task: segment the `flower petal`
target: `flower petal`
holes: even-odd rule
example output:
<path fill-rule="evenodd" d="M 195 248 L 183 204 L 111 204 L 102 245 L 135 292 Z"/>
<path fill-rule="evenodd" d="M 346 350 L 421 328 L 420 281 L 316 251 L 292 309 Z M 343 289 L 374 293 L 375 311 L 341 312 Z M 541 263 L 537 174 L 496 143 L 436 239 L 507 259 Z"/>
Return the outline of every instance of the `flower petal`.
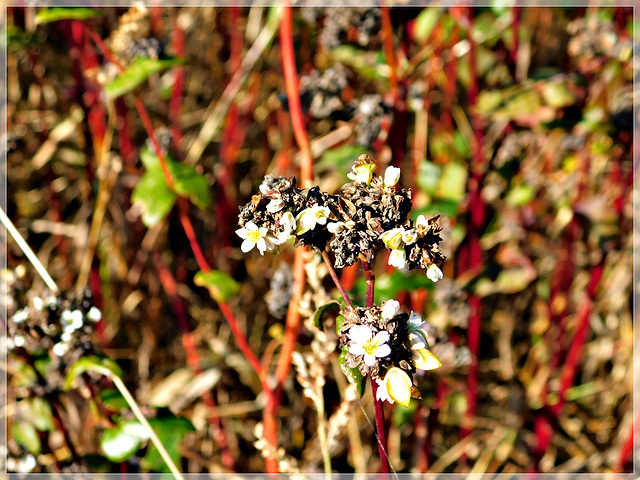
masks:
<path fill-rule="evenodd" d="M 253 249 L 253 248 L 255 245 L 255 243 L 250 240 L 249 238 L 245 239 L 241 245 L 241 248 L 242 252 L 246 253 Z"/>
<path fill-rule="evenodd" d="M 368 366 L 372 366 L 376 364 L 377 360 L 376 356 L 366 353 L 365 353 L 363 359 L 364 357 L 364 363 Z"/>
<path fill-rule="evenodd" d="M 349 353 L 350 353 L 357 356 L 362 355 L 364 354 L 363 345 L 362 343 L 357 343 L 353 342 L 349 347 Z"/>
<path fill-rule="evenodd" d="M 248 230 L 257 230 L 258 228 L 256 224 L 252 221 L 250 221 L 245 224 L 245 228 Z"/>
<path fill-rule="evenodd" d="M 373 341 L 380 344 L 385 343 L 389 340 L 390 337 L 389 332 L 385 331 L 387 330 L 382 330 L 377 333 L 373 339 Z"/>
<path fill-rule="evenodd" d="M 430 350 L 426 349 L 421 349 L 419 350 L 414 350 L 412 353 L 412 359 L 416 368 L 422 370 L 427 371 L 436 369 L 442 366 L 441 362 L 439 360 Z"/>
<path fill-rule="evenodd" d="M 378 346 L 378 347 L 375 352 L 375 356 L 379 358 L 385 357 L 389 355 L 390 355 L 391 351 L 390 346 L 386 344 L 385 344 Z"/>
<path fill-rule="evenodd" d="M 356 325 L 351 327 L 348 334 L 349 338 L 353 341 L 359 343 L 364 343 L 368 341 L 372 338 L 372 333 L 371 329 L 367 326 L 363 325 Z"/>
<path fill-rule="evenodd" d="M 398 403 L 406 407 L 409 405 L 411 397 L 411 388 L 412 382 L 409 376 L 401 369 L 393 366 L 387 373 L 384 380 L 386 385 L 389 396 Z"/>
<path fill-rule="evenodd" d="M 242 228 L 235 231 L 235 233 L 242 239 L 246 239 L 248 234 L 248 229 L 246 228 Z"/>

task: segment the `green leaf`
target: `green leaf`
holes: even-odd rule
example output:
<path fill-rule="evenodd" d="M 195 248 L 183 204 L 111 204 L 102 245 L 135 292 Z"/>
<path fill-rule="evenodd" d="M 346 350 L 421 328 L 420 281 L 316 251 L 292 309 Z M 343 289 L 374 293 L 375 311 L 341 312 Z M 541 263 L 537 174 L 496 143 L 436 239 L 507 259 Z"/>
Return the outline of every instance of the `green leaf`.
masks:
<path fill-rule="evenodd" d="M 98 396 L 102 402 L 106 407 L 116 411 L 124 410 L 129 408 L 127 402 L 119 391 L 114 389 L 105 389 L 100 392 Z"/>
<path fill-rule="evenodd" d="M 152 227 L 158 224 L 166 217 L 173 207 L 178 196 L 168 186 L 162 170 L 158 167 L 147 171 L 139 181 L 131 196 L 131 202 L 140 204 L 142 211 L 142 221 L 148 227 Z"/>
<path fill-rule="evenodd" d="M 519 207 L 528 204 L 535 196 L 535 190 L 531 185 L 514 185 L 508 193 L 505 199 L 506 203 L 514 207 Z"/>
<path fill-rule="evenodd" d="M 576 99 L 572 92 L 570 90 L 566 82 L 557 82 L 553 81 L 542 86 L 542 97 L 546 104 L 556 108 L 566 107 L 575 103 Z"/>
<path fill-rule="evenodd" d="M 346 361 L 346 355 L 348 352 L 348 347 L 344 346 L 340 355 L 338 359 L 338 364 L 340 368 L 350 383 L 355 384 L 359 397 L 361 397 L 364 395 L 365 387 L 365 383 L 361 373 L 358 368 L 351 368 L 347 366 Z"/>
<path fill-rule="evenodd" d="M 55 428 L 50 404 L 42 397 L 32 397 L 26 401 L 28 410 L 29 420 L 38 431 L 53 431 Z"/>
<path fill-rule="evenodd" d="M 104 86 L 107 99 L 114 99 L 127 93 L 133 90 L 147 80 L 149 76 L 171 67 L 182 64 L 184 60 L 177 58 L 171 58 L 155 59 L 154 58 L 136 58 L 132 64 L 123 72 L 119 74 L 116 78 Z"/>
<path fill-rule="evenodd" d="M 150 437 L 148 431 L 140 422 L 131 420 L 126 420 L 118 422 L 115 427 L 105 430 L 102 435 L 100 441 L 101 448 L 107 458 L 114 462 L 122 462 L 127 460 L 133 456 L 140 448 L 143 442 L 147 441 Z"/>
<path fill-rule="evenodd" d="M 437 195 L 439 198 L 451 200 L 457 202 L 463 201 L 466 191 L 468 171 L 466 167 L 460 163 L 454 162 L 450 162 L 444 166 L 440 180 Z"/>
<path fill-rule="evenodd" d="M 345 315 L 338 315 L 336 319 L 336 332 L 339 337 L 341 335 L 340 331 L 345 319 L 344 316 Z"/>
<path fill-rule="evenodd" d="M 82 357 L 72 365 L 67 374 L 64 387 L 66 391 L 70 389 L 76 377 L 86 372 L 98 372 L 102 374 L 105 370 L 110 370 L 115 376 L 121 376 L 121 370 L 115 361 L 107 357 L 88 356 L 86 357 Z"/>
<path fill-rule="evenodd" d="M 147 171 L 139 181 L 131 197 L 132 203 L 139 203 L 142 209 L 142 221 L 147 227 L 155 226 L 165 218 L 173 207 L 178 195 L 191 200 L 199 209 L 205 209 L 211 204 L 211 194 L 208 183 L 205 177 L 197 172 L 194 167 L 176 162 L 169 154 L 165 158 L 169 172 L 173 182 L 173 190 L 168 187 L 158 156 L 147 148 L 143 148 L 140 153 L 140 158 Z"/>
<path fill-rule="evenodd" d="M 174 189 L 176 193 L 182 197 L 188 198 L 199 208 L 204 210 L 211 204 L 211 195 L 208 183 L 205 177 L 197 172 L 193 166 L 173 162 L 168 160 L 169 164 L 169 168 L 174 182 Z"/>
<path fill-rule="evenodd" d="M 421 44 L 427 40 L 437 23 L 441 15 L 441 8 L 437 7 L 427 7 L 420 12 L 416 18 L 414 26 L 414 35 L 418 43 Z"/>
<path fill-rule="evenodd" d="M 175 464 L 180 464 L 180 445 L 187 433 L 195 431 L 195 429 L 191 422 L 182 417 L 169 416 L 171 417 L 162 417 L 149 420 L 152 427 L 171 458 Z M 145 469 L 150 471 L 169 472 L 168 468 L 154 445 L 150 445 L 148 450 L 141 463 Z"/>
<path fill-rule="evenodd" d="M 331 54 L 334 61 L 343 63 L 353 68 L 361 76 L 365 79 L 375 81 L 387 81 L 388 77 L 388 70 L 383 52 L 375 52 L 367 51 L 348 45 L 342 45 L 332 50 Z"/>
<path fill-rule="evenodd" d="M 442 168 L 441 166 L 430 161 L 424 161 L 420 164 L 417 179 L 417 184 L 420 189 L 432 195 L 435 194 L 442 172 Z"/>
<path fill-rule="evenodd" d="M 25 448 L 34 455 L 39 455 L 41 451 L 41 443 L 39 435 L 35 427 L 31 423 L 20 421 L 12 424 L 12 432 L 11 436 L 17 443 Z"/>
<path fill-rule="evenodd" d="M 53 22 L 61 20 L 84 20 L 97 17 L 103 15 L 100 11 L 89 8 L 79 7 L 72 8 L 60 7 L 56 7 L 54 8 L 46 8 L 38 12 L 35 17 L 35 21 L 36 25 L 39 24 Z"/>
<path fill-rule="evenodd" d="M 194 278 L 194 282 L 196 285 L 208 288 L 211 296 L 217 302 L 228 302 L 239 292 L 240 286 L 234 279 L 224 272 L 216 270 L 212 270 L 207 272 L 199 271 Z"/>
<path fill-rule="evenodd" d="M 322 317 L 327 313 L 341 308 L 341 304 L 337 301 L 332 301 L 318 308 L 314 314 L 313 323 L 318 329 L 322 329 Z"/>

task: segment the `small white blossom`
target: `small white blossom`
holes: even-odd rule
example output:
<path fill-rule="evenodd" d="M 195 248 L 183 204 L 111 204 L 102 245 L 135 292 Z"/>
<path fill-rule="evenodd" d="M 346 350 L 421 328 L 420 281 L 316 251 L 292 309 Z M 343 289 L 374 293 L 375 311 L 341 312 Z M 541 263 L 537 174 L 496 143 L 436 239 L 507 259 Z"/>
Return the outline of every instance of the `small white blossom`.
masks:
<path fill-rule="evenodd" d="M 397 248 L 391 250 L 389 257 L 388 264 L 396 267 L 399 269 L 404 269 L 406 265 L 406 253 L 404 248 Z"/>
<path fill-rule="evenodd" d="M 344 222 L 338 221 L 340 222 L 333 222 L 328 224 L 327 228 L 331 233 L 336 234 L 342 231 L 346 228 Z"/>
<path fill-rule="evenodd" d="M 424 215 L 419 215 L 416 220 L 416 224 L 415 222 L 416 227 L 422 228 L 426 228 L 428 226 L 427 221 Z"/>
<path fill-rule="evenodd" d="M 384 184 L 388 187 L 394 187 L 398 183 L 401 171 L 401 169 L 393 166 L 389 166 L 385 171 L 384 180 Z"/>
<path fill-rule="evenodd" d="M 99 309 L 94 306 L 93 305 L 87 314 L 87 317 L 90 321 L 95 322 L 99 322 L 102 316 L 102 315 Z"/>
<path fill-rule="evenodd" d="M 29 311 L 29 307 L 26 307 L 18 311 L 11 317 L 12 321 L 16 323 L 20 323 L 28 319 Z"/>
<path fill-rule="evenodd" d="M 34 297 L 33 300 L 33 305 L 36 310 L 42 310 L 44 306 L 44 301 L 39 297 Z"/>
<path fill-rule="evenodd" d="M 330 212 L 329 208 L 322 206 L 317 206 L 317 205 L 301 211 L 296 218 L 297 228 L 297 234 L 300 235 L 314 229 L 317 224 L 326 225 Z"/>
<path fill-rule="evenodd" d="M 282 244 L 289 240 L 295 231 L 296 227 L 296 223 L 295 219 L 293 215 L 290 211 L 286 211 L 279 220 L 279 224 L 284 230 L 277 235 L 277 240 L 278 244 Z"/>
<path fill-rule="evenodd" d="M 14 346 L 17 347 L 21 347 L 24 345 L 25 341 L 24 337 L 20 336 L 15 336 L 13 339 Z"/>
<path fill-rule="evenodd" d="M 71 314 L 71 326 L 76 330 L 82 328 L 83 324 L 83 316 L 81 311 L 79 310 L 74 310 Z"/>
<path fill-rule="evenodd" d="M 378 386 L 376 392 L 376 400 L 381 401 L 386 401 L 391 404 L 394 404 L 395 402 L 389 395 L 385 381 L 382 379 L 375 377 L 375 380 Z"/>
<path fill-rule="evenodd" d="M 402 227 L 398 228 L 394 228 L 390 230 L 386 231 L 380 236 L 380 240 L 390 249 L 395 249 L 399 248 L 402 244 L 402 235 L 405 230 Z"/>
<path fill-rule="evenodd" d="M 69 347 L 67 343 L 59 342 L 54 345 L 52 349 L 54 354 L 58 356 L 63 356 L 69 349 Z"/>
<path fill-rule="evenodd" d="M 363 183 L 369 185 L 372 179 L 373 172 L 376 168 L 376 164 L 360 164 L 352 167 L 352 172 L 348 174 L 348 178 L 358 183 Z"/>
<path fill-rule="evenodd" d="M 272 191 L 270 187 L 269 187 L 264 183 L 259 186 L 259 190 L 263 195 L 267 195 L 268 194 Z"/>
<path fill-rule="evenodd" d="M 443 278 L 443 273 L 438 266 L 433 263 L 431 263 L 427 268 L 426 276 L 436 284 L 439 280 Z"/>
<path fill-rule="evenodd" d="M 71 341 L 72 337 L 73 336 L 69 333 L 67 332 L 63 332 L 60 337 L 62 342 L 66 342 L 64 343 Z"/>
<path fill-rule="evenodd" d="M 372 366 L 376 363 L 377 359 L 388 356 L 391 352 L 389 345 L 386 344 L 390 337 L 388 331 L 379 331 L 374 337 L 372 331 L 368 326 L 362 325 L 356 325 L 349 330 L 349 337 L 351 341 L 349 352 L 355 356 L 363 355 L 363 360 L 367 366 Z"/>
<path fill-rule="evenodd" d="M 382 307 L 381 315 L 382 319 L 391 319 L 395 317 L 399 313 L 400 309 L 400 303 L 395 300 L 387 300 Z"/>
<path fill-rule="evenodd" d="M 405 245 L 410 245 L 414 243 L 418 239 L 418 235 L 416 231 L 412 229 L 413 230 L 403 230 L 402 235 L 402 241 L 403 241 Z"/>
<path fill-rule="evenodd" d="M 275 213 L 283 209 L 285 205 L 283 200 L 281 198 L 271 199 L 270 201 L 266 208 L 269 213 Z"/>
<path fill-rule="evenodd" d="M 424 348 L 428 348 L 428 341 L 429 335 L 427 329 L 427 323 L 422 319 L 420 315 L 416 314 L 412 311 L 408 320 L 409 338 L 412 350 Z"/>
<path fill-rule="evenodd" d="M 268 231 L 266 227 L 257 227 L 256 223 L 249 221 L 244 228 L 236 230 L 236 234 L 243 239 L 243 243 L 241 245 L 242 252 L 247 253 L 256 246 L 262 256 L 267 249 L 267 243 L 265 240 Z"/>

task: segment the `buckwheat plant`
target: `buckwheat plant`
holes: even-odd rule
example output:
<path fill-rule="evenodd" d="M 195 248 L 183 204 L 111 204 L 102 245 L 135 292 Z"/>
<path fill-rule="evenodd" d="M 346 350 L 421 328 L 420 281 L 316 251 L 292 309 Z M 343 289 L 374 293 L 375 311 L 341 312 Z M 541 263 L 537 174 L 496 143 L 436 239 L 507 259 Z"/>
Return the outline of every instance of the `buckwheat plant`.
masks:
<path fill-rule="evenodd" d="M 391 299 L 378 306 L 374 304 L 374 276 L 371 266 L 376 251 L 385 248 L 389 253 L 389 264 L 401 270 L 421 270 L 435 283 L 444 277 L 439 267 L 445 259 L 439 245 L 441 241 L 439 215 L 428 219 L 421 215 L 413 222 L 409 217 L 412 207 L 412 190 L 399 188 L 400 168 L 389 166 L 382 177 L 375 174 L 376 165 L 367 154 L 359 156 L 348 177 L 353 181 L 344 185 L 338 194 L 333 195 L 323 191 L 317 186 L 304 190 L 296 187 L 296 179 L 267 175 L 250 202 L 242 208 L 239 217 L 240 229 L 235 232 L 243 239 L 242 250 L 246 253 L 256 246 L 261 255 L 266 251 L 277 253 L 281 245 L 292 243 L 295 247 L 308 245 L 320 252 L 345 303 L 336 324 L 342 350 L 339 360 L 340 367 L 350 381 L 363 390 L 363 379 L 369 376 L 375 399 L 376 418 L 383 471 L 387 471 L 383 412 L 381 402 L 397 403 L 407 407 L 412 397 L 422 398 L 412 379 L 417 370 L 434 370 L 442 365 L 430 350 L 426 325 L 418 314 L 401 312 L 399 301 Z M 362 263 L 367 283 L 366 307 L 354 307 L 333 269 L 353 265 L 357 260 Z M 333 253 L 333 265 L 327 252 Z"/>

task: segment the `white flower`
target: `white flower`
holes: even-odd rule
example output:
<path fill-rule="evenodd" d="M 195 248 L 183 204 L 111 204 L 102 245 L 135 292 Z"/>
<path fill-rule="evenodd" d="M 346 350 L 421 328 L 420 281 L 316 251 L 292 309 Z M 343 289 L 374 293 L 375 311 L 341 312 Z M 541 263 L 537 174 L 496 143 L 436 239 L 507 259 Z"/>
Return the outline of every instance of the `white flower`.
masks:
<path fill-rule="evenodd" d="M 347 175 L 349 179 L 353 180 L 358 183 L 363 183 L 369 185 L 371 181 L 374 169 L 375 170 L 377 165 L 373 164 L 365 164 L 357 165 L 352 167 L 352 172 Z"/>
<path fill-rule="evenodd" d="M 386 401 L 392 404 L 396 403 L 389 395 L 384 379 L 379 379 L 381 378 L 374 377 L 376 382 L 378 386 L 376 392 L 376 400 L 381 401 Z"/>
<path fill-rule="evenodd" d="M 338 221 L 340 222 L 333 222 L 328 224 L 327 228 L 331 233 L 336 234 L 342 231 L 346 228 L 344 222 Z"/>
<path fill-rule="evenodd" d="M 287 211 L 282 216 L 279 221 L 279 225 L 284 229 L 281 233 L 277 235 L 277 240 L 278 244 L 282 244 L 289 240 L 292 234 L 296 228 L 296 221 L 291 212 Z"/>
<path fill-rule="evenodd" d="M 403 241 L 405 245 L 410 245 L 414 243 L 418 239 L 418 235 L 416 231 L 412 229 L 413 230 L 403 230 L 402 235 L 402 241 Z"/>
<path fill-rule="evenodd" d="M 38 310 L 42 310 L 44 306 L 44 301 L 39 297 L 34 297 L 33 300 L 33 304 L 35 309 Z"/>
<path fill-rule="evenodd" d="M 269 213 L 275 213 L 283 209 L 285 205 L 283 200 L 281 198 L 271 199 L 270 201 L 266 208 Z"/>
<path fill-rule="evenodd" d="M 349 330 L 349 337 L 351 341 L 349 352 L 355 356 L 363 355 L 366 366 L 373 366 L 379 358 L 388 356 L 391 352 L 389 345 L 386 344 L 390 337 L 388 331 L 379 331 L 374 337 L 372 330 L 368 327 L 364 325 L 356 325 Z"/>
<path fill-rule="evenodd" d="M 399 313 L 400 309 L 400 303 L 395 300 L 387 300 L 382 307 L 381 315 L 382 319 L 391 319 L 395 317 Z"/>
<path fill-rule="evenodd" d="M 399 248 L 402 244 L 402 235 L 404 230 L 401 226 L 400 228 L 396 228 L 386 231 L 380 236 L 380 240 L 390 249 L 395 249 Z"/>
<path fill-rule="evenodd" d="M 420 315 L 416 314 L 412 311 L 407 324 L 409 331 L 409 341 L 411 346 L 411 350 L 416 350 L 424 348 L 428 348 L 428 341 L 429 335 L 427 329 L 427 323 L 423 321 Z"/>
<path fill-rule="evenodd" d="M 410 331 L 408 335 L 409 344 L 412 351 L 427 348 L 426 338 L 420 332 L 414 331 L 416 332 Z"/>
<path fill-rule="evenodd" d="M 412 360 L 416 368 L 422 370 L 427 371 L 436 369 L 442 366 L 441 362 L 439 360 L 431 351 L 426 348 L 420 349 L 412 350 Z"/>
<path fill-rule="evenodd" d="M 236 230 L 236 234 L 243 239 L 243 243 L 241 245 L 242 252 L 247 253 L 256 246 L 262 256 L 267 248 L 267 244 L 265 240 L 268 231 L 266 227 L 257 227 L 256 223 L 249 221 L 244 228 Z"/>
<path fill-rule="evenodd" d="M 94 306 L 93 305 L 87 314 L 87 318 L 93 322 L 97 322 L 101 319 L 102 315 L 99 309 Z"/>
<path fill-rule="evenodd" d="M 82 328 L 83 324 L 83 316 L 81 311 L 79 310 L 74 310 L 71 314 L 70 318 L 71 320 L 71 326 L 75 330 Z"/>
<path fill-rule="evenodd" d="M 29 307 L 26 307 L 16 312 L 11 318 L 15 323 L 20 323 L 28 319 L 29 311 Z"/>
<path fill-rule="evenodd" d="M 397 248 L 391 250 L 389 257 L 388 264 L 396 267 L 400 269 L 404 269 L 406 264 L 406 253 L 404 248 Z"/>
<path fill-rule="evenodd" d="M 264 195 L 270 194 L 269 193 L 273 190 L 265 184 L 264 183 L 259 186 L 259 188 L 260 192 Z"/>
<path fill-rule="evenodd" d="M 59 342 L 54 345 L 52 349 L 54 354 L 58 356 L 62 356 L 69 350 L 69 346 L 67 343 Z"/>
<path fill-rule="evenodd" d="M 416 220 L 416 224 L 415 222 L 416 227 L 425 228 L 428 226 L 426 219 L 424 215 L 419 215 Z"/>
<path fill-rule="evenodd" d="M 436 283 L 441 279 L 443 278 L 443 274 L 441 270 L 433 263 L 431 263 L 427 268 L 427 277 L 435 283 Z"/>
<path fill-rule="evenodd" d="M 305 233 L 315 228 L 317 224 L 324 225 L 327 223 L 328 217 L 330 214 L 329 208 L 322 206 L 317 206 L 317 205 L 301 211 L 296 218 L 297 226 L 297 234 L 300 235 Z"/>
<path fill-rule="evenodd" d="M 401 170 L 400 168 L 389 166 L 385 172 L 384 179 L 384 183 L 387 187 L 391 187 L 395 186 L 398 182 L 400 176 Z"/>
<path fill-rule="evenodd" d="M 15 336 L 13 340 L 15 348 L 16 347 L 21 347 L 24 345 L 25 341 L 24 337 L 20 336 Z"/>

